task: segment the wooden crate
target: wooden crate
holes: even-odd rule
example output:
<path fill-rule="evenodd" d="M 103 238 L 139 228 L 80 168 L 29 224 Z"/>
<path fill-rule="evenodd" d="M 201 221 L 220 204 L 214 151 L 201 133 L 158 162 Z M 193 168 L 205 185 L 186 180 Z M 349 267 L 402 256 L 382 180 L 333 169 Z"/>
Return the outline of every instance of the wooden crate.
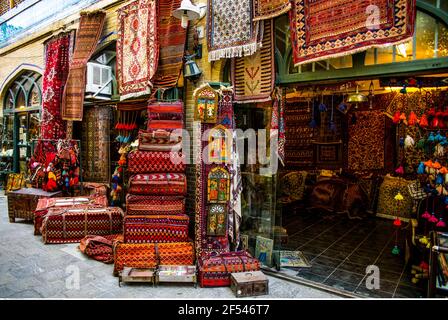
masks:
<path fill-rule="evenodd" d="M 164 282 L 185 283 L 193 283 L 196 288 L 197 283 L 197 279 L 196 266 L 192 265 L 183 265 L 179 266 L 171 265 L 159 265 L 156 278 L 156 283 Z"/>
<path fill-rule="evenodd" d="M 155 269 L 151 268 L 136 268 L 124 267 L 124 268 L 121 272 L 120 270 L 118 278 L 119 280 L 119 285 L 121 288 L 121 283 L 124 282 L 145 282 L 152 283 L 153 287 L 154 286 L 155 282 Z"/>
<path fill-rule="evenodd" d="M 265 295 L 269 294 L 268 282 L 269 282 L 266 276 L 260 271 L 255 271 L 251 272 L 231 273 L 231 290 L 235 293 L 236 297 L 247 297 Z"/>
<path fill-rule="evenodd" d="M 10 222 L 15 222 L 15 218 L 19 218 L 27 220 L 34 220 L 34 212 L 37 206 L 38 200 L 41 198 L 62 196 L 62 191 L 52 192 L 47 192 L 40 189 L 32 188 L 23 188 L 15 191 L 11 191 L 7 193 L 8 203 L 8 214 Z"/>

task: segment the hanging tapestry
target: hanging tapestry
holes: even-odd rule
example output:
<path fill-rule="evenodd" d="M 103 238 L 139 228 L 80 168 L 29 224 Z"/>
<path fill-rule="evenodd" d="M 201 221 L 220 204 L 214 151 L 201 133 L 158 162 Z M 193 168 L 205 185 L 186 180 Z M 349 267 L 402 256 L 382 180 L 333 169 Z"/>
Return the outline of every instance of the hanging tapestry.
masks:
<path fill-rule="evenodd" d="M 82 139 L 81 144 L 82 158 L 83 180 L 86 181 L 102 183 L 109 183 L 110 179 L 110 133 L 111 111 L 110 106 L 96 106 L 92 107 L 86 108 L 84 114 L 85 118 L 82 124 Z"/>
<path fill-rule="evenodd" d="M 66 126 L 61 116 L 61 99 L 64 86 L 67 80 L 69 69 L 70 59 L 73 48 L 74 32 L 69 32 L 58 35 L 52 38 L 45 43 L 45 69 L 42 84 L 42 119 L 40 132 L 42 139 L 65 139 L 66 135 Z"/>
<path fill-rule="evenodd" d="M 348 144 L 348 166 L 350 170 L 358 171 L 384 169 L 384 152 L 385 130 L 385 115 L 380 111 L 357 111 L 356 116 L 357 120 L 355 124 L 350 123 L 348 135 L 349 139 Z"/>
<path fill-rule="evenodd" d="M 181 196 L 154 196 L 138 195 L 128 194 L 126 197 L 126 215 L 157 215 L 168 214 L 172 215 L 185 213 L 185 198 Z"/>
<path fill-rule="evenodd" d="M 153 85 L 151 82 L 156 72 L 158 61 L 158 53 L 159 47 L 157 33 L 157 6 L 155 0 L 136 0 L 118 10 L 118 18 L 117 55 L 117 73 L 118 87 L 120 95 L 120 100 L 123 100 L 149 94 Z"/>
<path fill-rule="evenodd" d="M 96 47 L 103 28 L 106 14 L 104 11 L 96 11 L 92 12 L 81 12 L 80 22 L 76 37 L 73 58 L 70 64 L 68 78 L 64 90 L 62 100 L 62 119 L 70 121 L 82 121 L 83 115 L 83 110 L 84 96 L 86 84 L 86 70 L 87 64 Z"/>
<path fill-rule="evenodd" d="M 234 59 L 233 76 L 233 82 L 235 89 L 235 94 L 234 101 L 238 103 L 249 103 L 262 102 L 271 100 L 271 95 L 274 85 L 275 70 L 274 63 L 274 45 L 273 26 L 274 24 L 272 20 L 264 21 L 264 29 L 261 49 L 252 55 Z"/>
<path fill-rule="evenodd" d="M 217 0 L 208 0 L 207 29 L 208 60 L 213 61 L 225 58 L 229 58 L 247 56 L 254 54 L 258 48 L 258 33 L 259 23 L 252 21 L 252 0 L 229 0 L 225 1 Z"/>
<path fill-rule="evenodd" d="M 129 182 L 129 188 L 128 192 L 132 194 L 149 195 L 185 195 L 187 191 L 187 180 L 185 174 L 177 173 L 161 173 L 159 174 L 137 174 L 130 177 Z"/>
<path fill-rule="evenodd" d="M 174 173 L 178 172 L 180 173 L 185 172 L 186 165 L 185 164 L 185 156 L 183 153 L 175 152 L 151 152 L 147 151 L 133 150 L 128 155 L 128 169 L 127 169 L 129 173 L 156 173 L 169 172 Z"/>
<path fill-rule="evenodd" d="M 181 0 L 167 0 L 163 1 L 159 1 L 158 8 L 158 24 L 157 31 L 159 38 L 160 51 L 159 54 L 159 60 L 156 74 L 154 78 L 154 86 L 157 88 L 170 88 L 176 86 L 182 69 L 187 29 L 181 26 L 181 21 L 173 16 L 172 13 L 175 9 L 180 8 Z"/>
<path fill-rule="evenodd" d="M 226 163 L 230 163 L 230 157 L 232 149 L 232 141 L 233 137 L 232 132 L 221 125 L 219 125 L 209 130 L 208 137 L 208 149 L 207 147 L 208 154 L 208 158 L 203 160 L 207 160 L 207 164 L 218 163 L 216 164 Z"/>
<path fill-rule="evenodd" d="M 189 217 L 185 214 L 181 214 L 179 215 L 164 215 L 142 216 L 126 216 L 124 220 L 124 243 L 158 243 L 179 242 L 188 241 L 188 233 Z"/>
<path fill-rule="evenodd" d="M 285 155 L 286 133 L 285 122 L 284 109 L 286 102 L 286 96 L 285 91 L 278 87 L 278 92 L 276 93 L 275 98 L 273 102 L 272 109 L 270 129 L 270 133 L 271 143 L 273 138 L 277 137 L 277 154 L 278 158 L 283 166 L 285 163 Z"/>
<path fill-rule="evenodd" d="M 373 3 L 369 0 L 337 0 L 333 1 L 323 0 L 294 0 L 292 9 L 290 13 L 291 33 L 291 42 L 293 46 L 293 61 L 295 66 L 316 61 L 347 55 L 366 50 L 372 47 L 378 47 L 406 42 L 410 40 L 414 34 L 416 10 L 416 0 L 378 0 Z"/>
<path fill-rule="evenodd" d="M 230 198 L 229 194 L 230 192 L 230 177 L 229 173 L 225 168 L 221 167 L 216 167 L 209 171 L 208 177 L 207 194 L 207 199 L 209 203 L 226 203 Z"/>
<path fill-rule="evenodd" d="M 208 206 L 207 221 L 207 236 L 226 236 L 227 220 L 227 206 L 223 204 L 212 204 Z"/>
<path fill-rule="evenodd" d="M 204 84 L 204 85 L 196 89 L 193 94 L 195 106 L 194 116 L 195 121 L 199 121 L 205 123 L 216 123 L 218 114 L 218 103 L 219 97 L 218 92 L 213 89 L 209 84 Z"/>
<path fill-rule="evenodd" d="M 287 12 L 291 9 L 291 4 L 290 0 L 253 0 L 253 7 L 254 17 L 253 19 L 254 21 L 274 18 L 283 14 Z"/>

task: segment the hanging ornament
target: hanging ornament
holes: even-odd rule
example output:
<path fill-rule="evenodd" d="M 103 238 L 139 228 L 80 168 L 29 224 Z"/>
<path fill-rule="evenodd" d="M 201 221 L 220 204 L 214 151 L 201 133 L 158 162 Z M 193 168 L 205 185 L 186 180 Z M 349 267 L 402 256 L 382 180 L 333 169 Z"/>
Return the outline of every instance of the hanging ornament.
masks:
<path fill-rule="evenodd" d="M 417 174 L 424 174 L 425 172 L 425 166 L 423 162 L 420 162 L 420 163 L 417 170 Z"/>
<path fill-rule="evenodd" d="M 429 219 L 427 220 L 431 223 L 437 223 L 439 221 L 436 217 L 434 212 L 433 211 Z"/>
<path fill-rule="evenodd" d="M 400 253 L 400 249 L 398 248 L 398 244 L 397 246 L 396 244 L 392 250 L 392 254 L 395 255 L 399 255 Z"/>
<path fill-rule="evenodd" d="M 418 120 L 417 116 L 414 111 L 411 111 L 409 116 L 408 123 L 409 126 L 414 126 L 418 124 Z"/>
<path fill-rule="evenodd" d="M 399 166 L 395 171 L 395 173 L 399 175 L 403 175 L 404 174 L 404 170 L 403 166 Z"/>
<path fill-rule="evenodd" d="M 330 131 L 334 133 L 336 133 L 337 130 L 336 125 L 334 121 L 334 97 L 332 94 L 331 101 L 331 108 L 332 108 L 331 112 L 331 116 L 329 126 Z"/>
<path fill-rule="evenodd" d="M 310 124 L 309 124 L 311 128 L 315 128 L 317 127 L 317 123 L 315 119 L 315 104 L 314 99 L 313 97 L 312 110 L 312 118 Z"/>
<path fill-rule="evenodd" d="M 400 227 L 402 225 L 401 220 L 398 218 L 395 219 L 393 224 L 395 225 L 393 226 Z"/>
<path fill-rule="evenodd" d="M 324 103 L 323 99 L 325 98 L 323 98 L 324 96 L 322 92 L 321 99 L 321 103 L 319 105 L 319 111 L 321 112 L 325 112 L 327 111 L 327 107 Z"/>
<path fill-rule="evenodd" d="M 446 224 L 443 220 L 441 216 L 438 222 L 437 221 L 436 227 L 443 228 L 447 227 L 446 226 Z"/>
<path fill-rule="evenodd" d="M 415 143 L 414 139 L 409 135 L 407 135 L 405 139 L 404 144 L 405 149 L 411 148 L 414 147 Z"/>
<path fill-rule="evenodd" d="M 428 120 L 426 115 L 424 113 L 420 119 L 419 124 L 419 126 L 422 128 L 427 128 L 428 126 Z"/>
<path fill-rule="evenodd" d="M 398 111 L 396 111 L 392 119 L 393 123 L 395 124 L 399 124 L 400 122 L 400 112 Z"/>

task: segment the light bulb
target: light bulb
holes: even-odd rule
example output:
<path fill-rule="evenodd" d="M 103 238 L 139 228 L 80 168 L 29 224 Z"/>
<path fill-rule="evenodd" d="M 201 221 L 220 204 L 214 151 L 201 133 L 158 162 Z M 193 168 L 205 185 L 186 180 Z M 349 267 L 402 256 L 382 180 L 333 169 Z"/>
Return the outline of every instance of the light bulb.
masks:
<path fill-rule="evenodd" d="M 181 21 L 181 25 L 184 29 L 188 27 L 188 15 L 184 13 L 184 15 L 182 15 Z"/>

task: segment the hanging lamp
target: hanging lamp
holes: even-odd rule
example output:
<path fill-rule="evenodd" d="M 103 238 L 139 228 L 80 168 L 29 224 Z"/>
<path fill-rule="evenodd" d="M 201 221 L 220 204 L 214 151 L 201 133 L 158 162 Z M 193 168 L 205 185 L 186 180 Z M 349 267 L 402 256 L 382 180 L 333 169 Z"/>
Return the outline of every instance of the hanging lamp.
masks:
<path fill-rule="evenodd" d="M 359 102 L 360 103 L 369 101 L 368 100 L 368 98 L 366 95 L 359 93 L 359 85 L 357 85 L 356 88 L 356 93 L 354 93 L 348 96 L 347 102 L 351 103 L 355 103 L 355 107 L 357 110 Z"/>

